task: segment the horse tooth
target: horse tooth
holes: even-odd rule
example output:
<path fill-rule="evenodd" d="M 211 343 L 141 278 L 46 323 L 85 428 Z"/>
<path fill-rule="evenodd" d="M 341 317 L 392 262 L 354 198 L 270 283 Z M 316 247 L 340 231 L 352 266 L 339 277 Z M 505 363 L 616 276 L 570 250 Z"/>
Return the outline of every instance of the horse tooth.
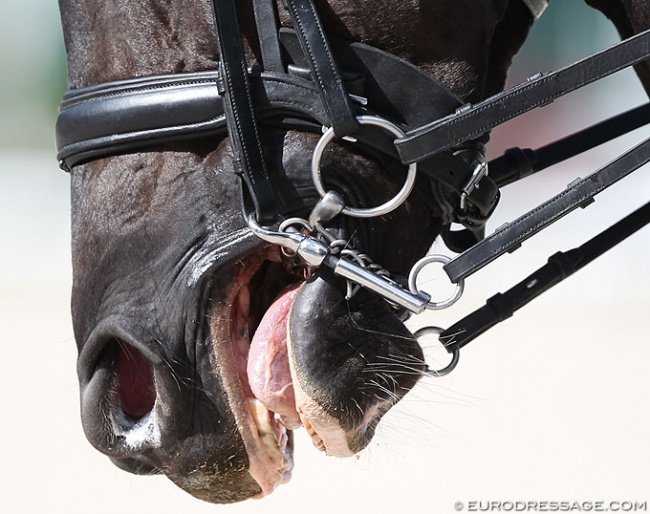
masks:
<path fill-rule="evenodd" d="M 254 460 L 251 464 L 251 475 L 262 485 L 258 477 L 262 477 L 269 473 L 279 476 L 278 481 L 273 483 L 266 495 L 277 485 L 289 481 L 293 467 L 292 448 L 289 444 L 289 439 L 286 429 L 279 425 L 274 425 L 271 418 L 272 414 L 258 399 L 247 398 L 247 406 L 256 429 L 260 445 L 254 455 Z"/>
<path fill-rule="evenodd" d="M 323 441 L 316 432 L 309 420 L 303 413 L 299 408 L 298 410 L 299 414 L 302 422 L 314 445 L 318 450 L 325 452 L 326 448 Z"/>
<path fill-rule="evenodd" d="M 259 438 L 268 449 L 274 453 L 280 452 L 284 461 L 291 461 L 291 453 L 288 448 L 289 437 L 286 429 L 283 425 L 279 424 L 274 425 L 271 411 L 269 411 L 258 399 L 248 399 L 248 406 L 258 431 Z M 292 462 L 285 462 L 286 466 Z"/>

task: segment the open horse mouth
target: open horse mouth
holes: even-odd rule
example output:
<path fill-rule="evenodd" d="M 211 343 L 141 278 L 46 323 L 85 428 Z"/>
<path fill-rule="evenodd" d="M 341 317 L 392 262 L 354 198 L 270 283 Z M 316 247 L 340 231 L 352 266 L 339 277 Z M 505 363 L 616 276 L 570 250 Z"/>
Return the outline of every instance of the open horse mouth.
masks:
<path fill-rule="evenodd" d="M 424 370 L 423 353 L 416 340 L 384 300 L 360 289 L 349 301 L 345 299 L 346 283 L 323 269 L 313 273 L 283 260 L 277 246 L 252 248 L 213 283 L 204 312 L 207 332 L 192 346 L 179 345 L 175 353 L 160 352 L 160 342 L 146 340 L 110 317 L 93 330 L 80 354 L 79 368 L 82 391 L 82 420 L 88 439 L 122 469 L 139 474 L 162 472 L 190 494 L 210 502 L 229 502 L 268 495 L 279 485 L 290 480 L 293 464 L 293 430 L 304 426 L 317 448 L 330 455 L 343 457 L 355 454 L 367 446 L 381 417 L 415 385 Z M 195 360 L 182 360 L 190 352 Z"/>
<path fill-rule="evenodd" d="M 221 380 L 250 460 L 249 471 L 262 490 L 260 496 L 270 493 L 276 486 L 289 480 L 293 464 L 293 430 L 304 425 L 317 448 L 330 455 L 342 457 L 353 455 L 363 449 L 371 439 L 379 419 L 415 385 L 424 367 L 422 352 L 414 338 L 383 301 L 361 294 L 351 302 L 344 300 L 338 281 L 302 270 L 301 274 L 286 269 L 276 246 L 246 259 L 227 296 L 217 301 L 210 314 L 211 334 L 214 344 L 214 365 Z"/>
<path fill-rule="evenodd" d="M 122 469 L 139 474 L 162 473 L 191 495 L 209 502 L 228 503 L 268 494 L 290 479 L 293 466 L 293 430 L 304 427 L 317 447 L 332 456 L 350 456 L 368 445 L 382 416 L 415 385 L 425 368 L 421 347 L 390 305 L 380 297 L 362 289 L 346 301 L 346 282 L 324 267 L 312 272 L 293 259 L 283 259 L 278 246 L 261 243 L 238 215 L 216 210 L 213 218 L 203 216 L 208 207 L 202 205 L 173 222 L 171 231 L 161 223 L 160 246 L 133 256 L 130 237 L 125 239 L 129 259 L 112 275 L 110 262 L 84 255 L 94 266 L 76 268 L 99 273 L 77 286 L 73 296 L 75 312 L 84 312 L 77 322 L 77 336 L 81 343 L 78 366 L 82 400 L 82 420 L 87 439 Z M 372 225 L 342 223 L 334 229 L 337 238 L 348 240 L 384 261 L 378 247 L 391 236 L 398 251 L 385 252 L 401 274 L 421 248 L 430 245 L 429 233 L 402 222 L 405 216 L 425 211 L 414 201 Z M 372 186 L 389 195 L 397 186 L 381 174 Z M 112 292 L 94 304 L 94 290 L 87 283 Z M 360 203 L 373 205 L 374 189 L 368 188 Z M 201 187 L 210 174 L 197 172 L 191 176 Z M 390 231 L 394 223 L 406 227 L 395 237 Z M 401 243 L 402 239 L 418 240 L 417 249 Z M 150 254 L 163 256 L 152 265 Z M 366 241 L 366 233 L 372 231 L 376 238 Z M 349 185 L 351 199 L 357 189 Z M 220 231 L 206 238 L 216 226 Z M 337 169 L 326 170 L 334 178 Z M 228 226 L 219 216 L 233 221 Z"/>
<path fill-rule="evenodd" d="M 250 460 L 249 471 L 259 484 L 263 494 L 268 494 L 275 486 L 288 480 L 293 466 L 292 457 L 292 435 L 286 422 L 281 424 L 278 416 L 257 399 L 253 391 L 255 379 L 250 380 L 248 371 L 251 340 L 256 329 L 271 331 L 282 327 L 260 327 L 265 310 L 269 309 L 275 296 L 290 282 L 283 270 L 278 253 L 265 250 L 246 259 L 241 269 L 234 279 L 228 293 L 220 298 L 210 314 L 211 334 L 214 344 L 214 363 L 221 380 Z M 284 362 L 279 362 L 282 369 L 270 368 L 261 372 L 278 372 L 274 380 L 287 380 L 286 351 Z M 267 343 L 283 346 L 286 350 L 286 342 L 276 339 Z M 263 381 L 265 377 L 259 376 L 259 382 Z"/>

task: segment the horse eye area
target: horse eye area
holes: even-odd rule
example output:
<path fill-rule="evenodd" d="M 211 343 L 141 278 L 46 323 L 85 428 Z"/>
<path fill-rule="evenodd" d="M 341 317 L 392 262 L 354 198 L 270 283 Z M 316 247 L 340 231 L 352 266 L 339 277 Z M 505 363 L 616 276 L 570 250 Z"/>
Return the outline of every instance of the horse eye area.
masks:
<path fill-rule="evenodd" d="M 134 424 L 153 410 L 156 399 L 153 368 L 151 364 L 147 359 L 137 348 L 119 341 L 113 341 L 116 353 L 114 368 L 114 391 L 113 396 L 114 408 L 119 409 L 126 419 Z"/>

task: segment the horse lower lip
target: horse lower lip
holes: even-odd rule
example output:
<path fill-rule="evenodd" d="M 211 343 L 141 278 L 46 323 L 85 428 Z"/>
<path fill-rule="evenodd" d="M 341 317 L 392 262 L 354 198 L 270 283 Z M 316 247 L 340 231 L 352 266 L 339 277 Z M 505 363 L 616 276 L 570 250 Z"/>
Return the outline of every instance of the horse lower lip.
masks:
<path fill-rule="evenodd" d="M 229 337 L 233 356 L 230 366 L 225 364 L 223 358 L 218 356 L 218 373 L 228 377 L 226 388 L 231 399 L 231 406 L 250 459 L 249 473 L 258 483 L 262 490 L 261 496 L 271 493 L 276 486 L 289 480 L 293 464 L 291 455 L 293 446 L 290 431 L 283 425 L 275 414 L 255 398 L 248 378 L 247 367 L 251 344 L 250 334 L 258 327 L 258 321 L 272 304 L 271 299 L 291 281 L 281 270 L 281 266 L 276 262 L 265 260 L 263 255 L 256 255 L 249 259 L 232 285 L 236 292 L 223 306 L 230 311 L 223 311 L 215 313 L 215 319 L 224 320 L 231 320 L 228 325 L 219 323 L 228 332 L 221 332 L 221 337 Z"/>

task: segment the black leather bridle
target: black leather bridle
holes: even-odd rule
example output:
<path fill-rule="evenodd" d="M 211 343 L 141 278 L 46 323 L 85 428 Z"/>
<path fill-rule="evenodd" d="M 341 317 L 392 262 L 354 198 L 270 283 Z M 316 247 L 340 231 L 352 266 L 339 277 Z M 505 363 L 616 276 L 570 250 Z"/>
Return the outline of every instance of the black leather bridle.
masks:
<path fill-rule="evenodd" d="M 247 68 L 234 0 L 213 0 L 221 61 L 219 70 L 128 79 L 72 90 L 64 96 L 57 124 L 58 159 L 64 169 L 101 157 L 154 147 L 164 142 L 228 134 L 233 148 L 235 169 L 245 181 L 243 209 L 257 227 L 272 226 L 278 221 L 273 189 L 262 150 L 261 124 L 318 132 L 328 126 L 336 139 L 351 137 L 362 147 L 403 165 L 417 163 L 418 173 L 426 176 L 431 190 L 427 192 L 445 225 L 443 236 L 449 247 L 462 253 L 443 266 L 452 283 L 461 281 L 571 211 L 590 202 L 595 195 L 650 161 L 650 139 L 516 220 L 484 237 L 484 225 L 496 206 L 501 187 L 650 122 L 650 107 L 645 105 L 538 150 L 510 149 L 504 156 L 484 165 L 481 138 L 496 126 L 610 74 L 643 61 L 650 56 L 650 31 L 643 32 L 563 69 L 545 75 L 539 74 L 519 85 L 474 105 L 466 105 L 448 88 L 403 59 L 361 43 L 328 38 L 312 0 L 285 0 L 295 29 L 279 28 L 275 0 L 253 0 L 263 63 L 255 69 Z M 439 338 L 455 356 L 464 345 L 650 221 L 650 203 L 579 248 L 553 256 L 545 266 L 506 293 L 491 298 L 485 306 L 441 333 Z M 402 135 L 396 138 L 376 127 L 360 123 L 364 116 L 388 120 Z M 544 0 L 523 0 L 537 18 L 549 2 Z M 308 263 L 336 266 L 329 254 Z M 464 225 L 466 232 L 449 231 L 452 222 Z M 302 240 L 289 243 L 297 248 Z M 382 284 L 374 289 L 382 295 Z"/>

